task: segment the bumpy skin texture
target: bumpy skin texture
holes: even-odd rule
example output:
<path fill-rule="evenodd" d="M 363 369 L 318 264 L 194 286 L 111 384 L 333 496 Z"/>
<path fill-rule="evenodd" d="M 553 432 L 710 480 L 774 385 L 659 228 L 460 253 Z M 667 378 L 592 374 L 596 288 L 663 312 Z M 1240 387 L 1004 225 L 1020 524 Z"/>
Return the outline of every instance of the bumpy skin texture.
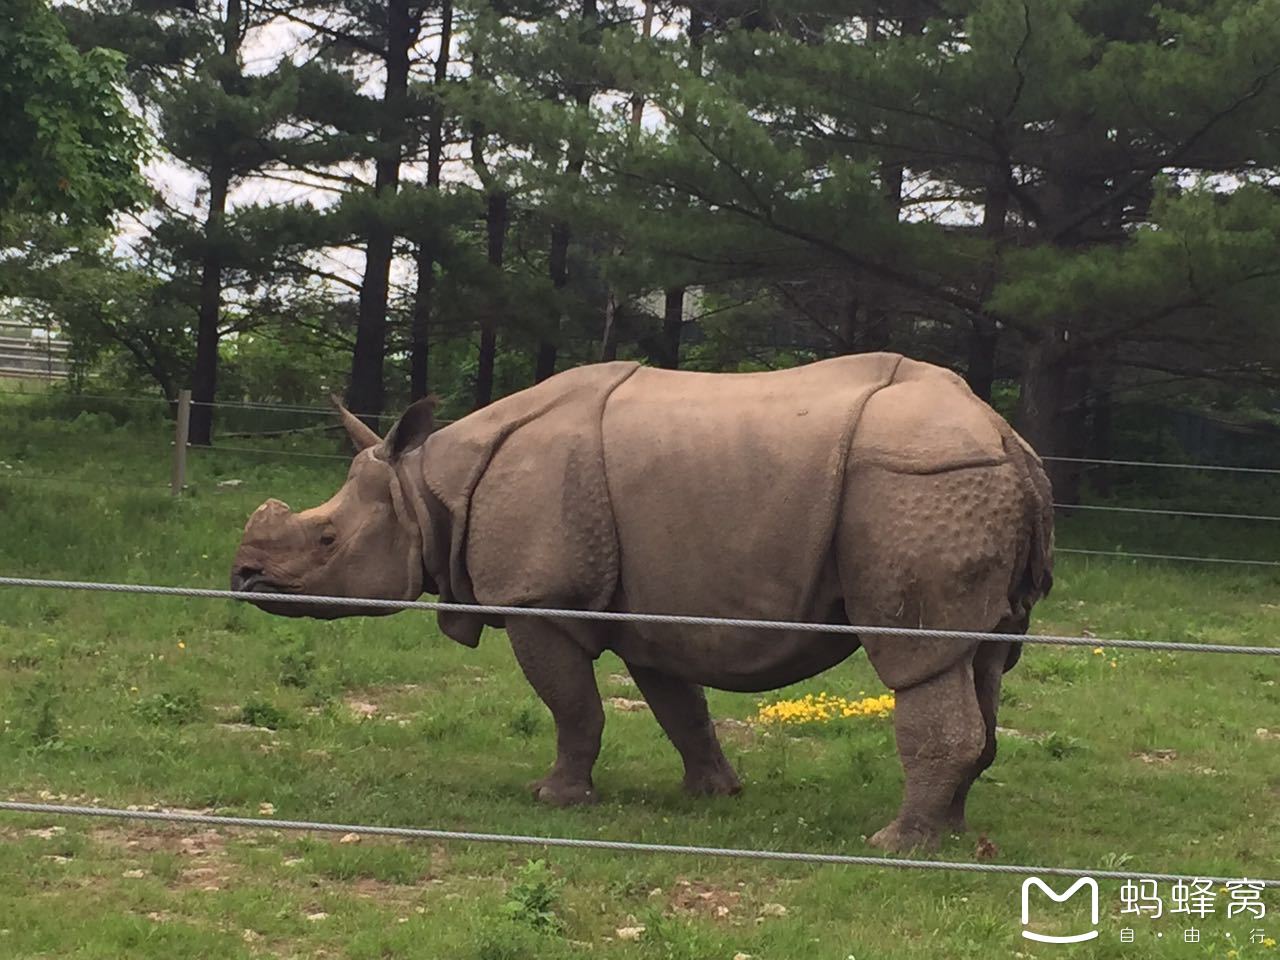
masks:
<path fill-rule="evenodd" d="M 1007 424 L 950 371 L 893 354 L 876 353 L 837 358 L 790 370 L 755 374 L 711 374 L 658 370 L 620 361 L 569 370 L 413 442 L 399 426 L 383 445 L 358 456 L 347 486 L 364 491 L 387 462 L 396 477 L 396 537 L 417 526 L 423 572 L 395 588 L 409 595 L 424 589 L 448 601 L 969 630 L 1025 634 L 1032 606 L 1051 589 L 1053 521 L 1049 484 L 1038 458 Z M 718 743 L 701 689 L 772 690 L 829 669 L 863 646 L 880 679 L 896 692 L 895 733 L 906 780 L 901 809 L 871 842 L 892 851 L 935 846 L 945 830 L 963 829 L 965 800 L 974 781 L 993 762 L 1000 679 L 1021 654 L 1018 641 L 980 643 L 735 629 L 513 618 L 505 625 L 521 668 L 556 720 L 557 758 L 549 774 L 531 787 L 537 798 L 555 805 L 594 801 L 592 775 L 604 721 L 591 663 L 606 649 L 622 657 L 684 763 L 686 788 L 704 794 L 735 794 L 741 787 Z M 247 528 L 245 550 L 254 570 L 294 569 L 272 553 L 273 544 L 298 537 Z M 474 647 L 485 624 L 505 624 L 472 615 L 440 614 L 442 631 Z M 309 523 L 328 523 L 366 507 L 340 494 Z M 364 546 L 365 570 L 352 578 L 365 583 L 377 547 Z M 342 577 L 326 567 L 323 583 Z"/>

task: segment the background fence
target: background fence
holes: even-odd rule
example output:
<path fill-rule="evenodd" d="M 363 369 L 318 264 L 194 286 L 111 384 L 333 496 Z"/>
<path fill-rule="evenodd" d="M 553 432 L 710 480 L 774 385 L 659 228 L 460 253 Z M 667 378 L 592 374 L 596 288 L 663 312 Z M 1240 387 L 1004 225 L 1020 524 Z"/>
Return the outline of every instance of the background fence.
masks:
<path fill-rule="evenodd" d="M 156 397 L 56 392 L 0 393 L 0 415 L 9 414 L 12 431 L 38 419 L 71 424 L 90 419 L 109 428 L 86 442 L 86 456 L 126 449 L 146 456 L 145 475 L 132 478 L 131 486 L 140 490 L 167 486 L 171 495 L 203 489 L 236 490 L 263 499 L 288 493 L 276 478 L 264 476 L 250 464 L 276 464 L 339 483 L 352 454 L 331 406 L 227 401 L 215 402 L 221 427 L 212 447 L 189 445 L 186 430 L 193 405 L 187 390 L 172 402 Z M 1107 496 L 1091 496 L 1076 504 L 1055 503 L 1060 519 L 1057 552 L 1065 556 L 1265 569 L 1280 567 L 1280 539 L 1279 512 L 1270 507 L 1280 496 L 1280 467 L 1125 458 L 1055 458 L 1079 464 L 1086 471 L 1105 470 Z M 0 446 L 0 476 L 13 481 L 53 487 L 94 485 L 100 481 L 82 471 L 35 470 L 26 457 L 7 458 Z"/>
<path fill-rule="evenodd" d="M 79 484 L 144 496 L 203 495 L 211 488 L 225 495 L 241 493 L 256 500 L 285 493 L 281 473 L 255 474 L 254 463 L 275 464 L 315 485 L 336 483 L 351 457 L 332 410 L 324 406 L 216 403 L 227 427 L 214 447 L 190 447 L 184 429 L 192 402 L 185 392 L 174 405 L 159 398 L 52 394 L 0 395 L 0 416 L 6 417 L 6 436 L 0 438 L 0 480 L 41 485 Z M 1280 516 L 1263 508 L 1280 482 L 1280 468 L 1117 459 L 1085 461 L 1134 480 L 1111 485 L 1135 499 L 1058 506 L 1066 522 L 1059 552 L 1090 560 L 1189 564 L 1230 570 L 1232 576 L 1260 575 L 1279 578 L 1280 556 L 1272 550 Z M 10 801 L 0 802 L 0 809 L 37 815 L 112 817 L 238 827 L 350 833 L 452 841 L 574 847 L 620 852 L 661 853 L 918 869 L 1190 881 L 1191 875 L 993 863 L 978 863 L 494 833 L 310 821 L 243 818 Z M 1280 647 L 1164 640 L 1109 640 L 1091 636 L 1057 637 L 1027 637 L 1031 643 L 1280 657 Z M 1118 523 L 1134 523 L 1133 531 L 1166 521 L 1180 530 L 1209 529 L 1175 550 L 1097 548 L 1076 534 L 1116 532 Z M 244 601 L 228 592 L 136 584 L 0 577 L 0 588 L 17 589 L 94 590 Z M 30 461 L 39 464 L 42 438 L 60 433 L 83 438 L 76 472 L 28 471 Z M 834 628 L 792 624 L 792 628 L 1007 641 L 1005 636 L 853 626 Z M 93 470 L 121 451 L 147 465 L 145 476 L 120 476 Z M 635 618 L 592 611 L 501 609 L 505 614 Z M 712 619 L 652 617 L 693 625 L 711 623 Z M 448 605 L 420 602 L 397 605 L 433 611 Z M 1259 886 L 1280 886 L 1280 879 L 1248 881 Z M 780 624 L 752 622 L 756 627 L 777 629 Z M 246 474 L 248 479 L 226 476 L 227 469 Z M 22 438 L 23 423 L 32 433 Z"/>

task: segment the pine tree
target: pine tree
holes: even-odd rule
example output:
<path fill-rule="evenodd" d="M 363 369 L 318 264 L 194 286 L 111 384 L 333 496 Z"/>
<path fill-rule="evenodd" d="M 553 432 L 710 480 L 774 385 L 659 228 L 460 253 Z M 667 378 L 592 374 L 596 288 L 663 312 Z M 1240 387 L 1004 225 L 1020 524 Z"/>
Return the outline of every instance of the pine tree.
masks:
<path fill-rule="evenodd" d="M 194 356 L 189 376 L 193 402 L 189 442 L 200 446 L 211 443 L 221 341 L 230 326 L 223 315 L 228 278 L 253 275 L 255 264 L 270 252 L 238 230 L 228 201 L 237 184 L 281 162 L 280 126 L 295 113 L 297 88 L 288 64 L 267 75 L 248 75 L 243 68 L 242 48 L 250 31 L 263 23 L 264 10 L 239 0 L 101 0 L 70 18 L 77 35 L 107 38 L 124 52 L 132 90 L 146 116 L 153 120 L 164 155 L 204 181 L 204 211 L 200 221 L 162 204 L 154 213 L 156 224 L 148 241 L 168 247 L 152 259 L 172 267 L 171 282 L 190 270 L 194 280 Z"/>
<path fill-rule="evenodd" d="M 430 76 L 447 76 L 449 49 L 427 43 L 427 34 L 437 12 L 452 32 L 453 4 L 410 0 L 313 0 L 309 3 L 278 6 L 276 13 L 307 28 L 317 51 L 316 72 L 303 75 L 317 90 L 306 98 L 313 118 L 350 149 L 349 160 L 372 166 L 372 182 L 348 191 L 343 198 L 344 213 L 356 226 L 365 256 L 347 404 L 376 427 L 386 399 L 385 369 L 388 345 L 388 306 L 397 239 L 406 235 L 404 215 L 413 206 L 398 203 L 405 163 L 416 157 L 424 140 L 428 142 L 429 189 L 438 188 L 444 125 L 439 99 L 421 72 L 435 58 Z M 428 316 L 435 252 L 420 250 L 419 306 L 416 321 L 420 333 Z M 424 389 L 426 376 L 424 338 L 410 344 L 418 356 L 413 369 L 414 390 Z M 376 81 L 376 93 L 362 89 L 370 78 Z"/>
<path fill-rule="evenodd" d="M 1280 9 L 1274 3 L 1222 2 L 1180 6 L 975 0 L 923 18 L 914 4 L 891 4 L 876 12 L 874 41 L 867 17 L 835 3 L 774 10 L 766 29 L 739 20 L 712 34 L 707 46 L 708 79 L 700 81 L 681 66 L 678 50 L 633 51 L 625 68 L 663 109 L 667 124 L 633 151 L 612 157 L 625 175 L 647 185 L 650 217 L 670 216 L 669 197 L 684 196 L 704 221 L 689 235 L 718 234 L 733 246 L 714 258 L 747 265 L 769 241 L 775 249 L 762 277 L 801 278 L 840 273 L 917 320 L 912 332 L 952 330 L 961 340 L 956 363 L 985 394 L 1005 362 L 1020 384 L 1019 426 L 1043 454 L 1080 455 L 1092 380 L 1100 365 L 1138 371 L 1168 365 L 1168 352 L 1147 347 L 1175 331 L 1188 345 L 1225 339 L 1191 320 L 1230 310 L 1236 350 L 1252 330 L 1231 304 L 1268 288 L 1272 274 L 1253 258 L 1275 238 L 1266 225 L 1274 195 L 1247 186 L 1276 161 L 1274 139 L 1258 134 L 1275 124 L 1280 56 Z M 1053 466 L 1062 499 L 1075 497 L 1074 471 Z M 1247 230 L 1239 218 L 1245 196 L 1261 218 Z M 1185 180 L 1197 172 L 1220 177 L 1192 188 Z M 1206 215 L 1192 231 L 1188 208 Z M 1119 281 L 1146 294 L 1133 299 Z M 1221 253 L 1239 247 L 1239 263 Z M 681 100 L 697 104 L 682 117 Z"/>

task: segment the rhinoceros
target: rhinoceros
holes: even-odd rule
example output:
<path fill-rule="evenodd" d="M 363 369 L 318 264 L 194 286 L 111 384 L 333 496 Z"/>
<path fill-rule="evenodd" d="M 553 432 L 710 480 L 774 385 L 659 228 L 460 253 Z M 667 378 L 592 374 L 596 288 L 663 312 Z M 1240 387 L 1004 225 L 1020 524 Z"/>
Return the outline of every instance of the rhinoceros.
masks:
<path fill-rule="evenodd" d="M 554 718 L 557 756 L 548 774 L 530 786 L 536 798 L 558 806 L 596 800 L 592 776 L 605 720 L 592 663 L 607 649 L 622 660 L 684 763 L 684 788 L 696 794 L 736 794 L 741 783 L 721 750 L 703 690 L 768 691 L 820 674 L 863 648 L 880 680 L 896 693 L 895 736 L 906 785 L 898 815 L 869 841 L 883 850 L 935 849 L 943 832 L 962 830 L 969 787 L 995 759 L 997 707 L 1002 676 L 1019 658 L 1032 607 L 1052 589 L 1053 517 L 1049 482 L 1036 452 L 955 373 L 892 353 L 868 353 L 770 372 L 710 373 L 656 369 L 623 360 L 573 368 L 436 429 L 431 398 L 412 403 L 383 439 L 334 400 L 357 452 L 343 486 L 325 504 L 296 513 L 272 498 L 250 516 L 232 565 L 232 590 L 410 600 L 427 593 L 444 602 L 990 632 L 1012 639 L 976 641 L 844 633 L 437 612 L 441 632 L 474 648 L 485 626 L 504 627 L 521 669 Z M 271 614 L 328 618 L 385 612 L 367 607 L 278 601 L 250 600 Z"/>

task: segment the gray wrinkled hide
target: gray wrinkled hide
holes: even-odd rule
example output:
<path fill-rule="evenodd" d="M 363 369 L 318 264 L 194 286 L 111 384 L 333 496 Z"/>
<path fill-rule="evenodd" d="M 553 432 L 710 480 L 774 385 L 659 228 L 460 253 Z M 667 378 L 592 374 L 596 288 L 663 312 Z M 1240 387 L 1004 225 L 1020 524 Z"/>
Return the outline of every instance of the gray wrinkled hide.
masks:
<path fill-rule="evenodd" d="M 1017 629 L 1051 581 L 1052 516 L 1046 480 L 1037 459 L 1009 426 L 950 372 L 891 353 L 843 357 L 769 374 L 705 374 L 659 370 L 621 361 L 573 369 L 438 431 L 404 465 L 448 519 L 434 524 L 426 565 L 448 601 L 983 630 Z M 643 625 L 625 631 L 586 630 L 595 646 L 611 646 L 630 663 L 660 669 L 700 684 L 740 690 L 771 689 L 823 670 L 857 648 L 846 636 Z M 885 684 L 896 689 L 919 683 L 974 651 L 961 643 L 868 637 L 863 644 Z M 477 643 L 481 624 L 472 617 L 441 616 L 442 628 L 461 643 Z"/>

